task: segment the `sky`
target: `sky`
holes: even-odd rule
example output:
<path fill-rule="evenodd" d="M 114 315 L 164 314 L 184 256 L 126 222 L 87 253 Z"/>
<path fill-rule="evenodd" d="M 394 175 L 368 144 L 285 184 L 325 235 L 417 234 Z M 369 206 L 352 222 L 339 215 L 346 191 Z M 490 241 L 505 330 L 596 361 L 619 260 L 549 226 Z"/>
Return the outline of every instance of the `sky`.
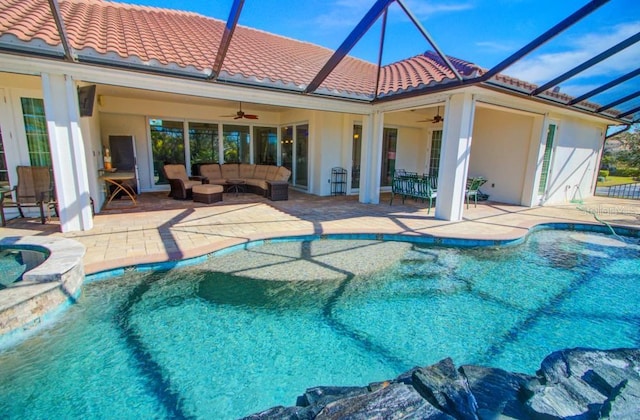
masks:
<path fill-rule="evenodd" d="M 491 68 L 589 2 L 573 0 L 402 0 L 444 54 L 472 62 L 482 67 Z M 537 84 L 543 84 L 640 31 L 640 0 L 611 0 L 591 14 L 509 68 L 503 73 Z M 335 50 L 341 45 L 375 2 L 374 0 L 245 0 L 238 24 L 323 46 Z M 395 1 L 389 9 L 382 59 L 382 63 L 386 64 L 417 55 L 433 48 Z M 560 85 L 560 91 L 577 96 L 638 68 L 640 61 L 640 43 L 638 43 Z M 227 21 L 233 0 L 124 0 L 128 3 L 189 11 Z M 350 54 L 374 63 L 378 61 L 382 25 L 379 19 L 359 41 Z M 640 90 L 640 77 L 637 77 L 590 100 L 604 104 Z M 624 110 L 640 106 L 640 98 L 636 98 L 617 107 Z"/>

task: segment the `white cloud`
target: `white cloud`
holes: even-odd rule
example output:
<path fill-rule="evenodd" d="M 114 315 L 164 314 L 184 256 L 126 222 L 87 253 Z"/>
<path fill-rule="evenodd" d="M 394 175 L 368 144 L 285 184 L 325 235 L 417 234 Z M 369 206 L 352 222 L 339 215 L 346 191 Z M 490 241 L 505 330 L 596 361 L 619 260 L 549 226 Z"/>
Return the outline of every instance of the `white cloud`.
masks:
<path fill-rule="evenodd" d="M 324 29 L 347 28 L 354 28 L 374 4 L 372 0 L 338 0 L 331 2 L 327 2 L 327 8 L 325 13 L 319 13 L 314 20 L 315 23 Z M 474 8 L 469 2 L 450 2 L 442 4 L 432 4 L 435 2 L 427 2 L 416 0 L 405 0 L 406 6 L 415 16 L 419 20 L 426 20 L 437 14 L 453 13 Z M 389 10 L 391 14 L 404 20 L 408 20 L 403 10 L 396 4 L 392 4 Z"/>
<path fill-rule="evenodd" d="M 499 42 L 485 41 L 479 41 L 475 43 L 476 47 L 485 51 L 492 52 L 513 52 L 518 48 L 511 43 L 503 41 Z"/>
<path fill-rule="evenodd" d="M 469 2 L 448 2 L 446 3 L 440 2 L 436 4 L 432 1 L 428 2 L 412 0 L 407 0 L 405 3 L 410 11 L 420 20 L 426 20 L 437 14 L 453 13 L 472 9 L 475 7 Z"/>
<path fill-rule="evenodd" d="M 565 51 L 535 55 L 524 58 L 505 71 L 509 75 L 534 83 L 543 83 L 549 81 L 606 50 L 616 44 L 635 34 L 640 32 L 640 22 L 630 22 L 617 25 L 609 29 L 603 27 L 601 32 L 584 34 L 569 40 Z M 636 44 L 600 63 L 570 80 L 574 81 L 578 79 L 611 74 L 618 74 L 635 69 L 640 61 L 640 45 Z"/>

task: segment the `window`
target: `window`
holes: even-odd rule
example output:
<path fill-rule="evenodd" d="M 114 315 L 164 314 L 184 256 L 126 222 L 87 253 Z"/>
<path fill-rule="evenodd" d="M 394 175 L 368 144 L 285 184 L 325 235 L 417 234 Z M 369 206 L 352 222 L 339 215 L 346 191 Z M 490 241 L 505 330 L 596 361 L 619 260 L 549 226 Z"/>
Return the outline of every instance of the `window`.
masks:
<path fill-rule="evenodd" d="M 430 157 L 429 164 L 429 176 L 433 176 L 437 177 L 438 175 L 440 159 L 442 142 L 442 138 L 443 130 L 434 130 L 432 133 L 432 137 Z"/>
<path fill-rule="evenodd" d="M 550 167 L 551 156 L 553 148 L 553 144 L 556 128 L 556 124 L 550 124 L 548 128 L 547 136 L 545 145 L 543 161 L 538 192 L 540 194 L 544 194 L 546 190 L 548 178 Z"/>
<path fill-rule="evenodd" d="M 51 166 L 51 159 L 46 119 L 43 100 L 36 98 L 21 98 L 22 109 L 28 149 L 29 158 L 31 166 Z"/>
<path fill-rule="evenodd" d="M 360 180 L 360 173 L 361 151 L 362 125 L 354 125 L 353 128 L 352 151 L 352 158 L 351 181 L 351 188 L 355 189 L 359 188 Z"/>
<path fill-rule="evenodd" d="M 163 168 L 164 164 L 171 163 L 185 164 L 184 145 L 184 124 L 180 121 L 169 121 L 165 120 L 151 119 L 150 124 L 151 142 L 153 161 L 154 178 L 156 185 L 169 183 L 164 177 Z"/>
<path fill-rule="evenodd" d="M 8 172 L 4 147 L 2 136 L 2 131 L 0 127 L 0 186 L 9 186 Z"/>
<path fill-rule="evenodd" d="M 224 163 L 250 163 L 250 134 L 248 126 L 230 125 L 225 124 L 223 127 L 223 137 L 224 159 Z"/>
<path fill-rule="evenodd" d="M 383 148 L 381 178 L 380 180 L 381 186 L 391 186 L 392 179 L 395 168 L 397 137 L 398 129 L 387 128 L 383 128 Z"/>
<path fill-rule="evenodd" d="M 189 134 L 190 160 L 191 164 L 219 162 L 218 135 L 218 125 L 216 124 L 190 122 L 188 125 Z"/>
<path fill-rule="evenodd" d="M 277 165 L 277 129 L 274 127 L 254 127 L 254 163 L 258 164 L 273 165 Z"/>

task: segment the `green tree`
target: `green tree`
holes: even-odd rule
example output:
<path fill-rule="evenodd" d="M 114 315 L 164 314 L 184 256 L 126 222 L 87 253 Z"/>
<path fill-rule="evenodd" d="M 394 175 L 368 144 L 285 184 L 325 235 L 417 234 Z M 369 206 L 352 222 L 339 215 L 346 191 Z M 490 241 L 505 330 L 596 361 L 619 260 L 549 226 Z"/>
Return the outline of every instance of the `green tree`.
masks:
<path fill-rule="evenodd" d="M 638 124 L 630 130 L 614 137 L 618 138 L 623 146 L 623 150 L 618 154 L 618 160 L 633 168 L 640 168 L 640 126 Z"/>

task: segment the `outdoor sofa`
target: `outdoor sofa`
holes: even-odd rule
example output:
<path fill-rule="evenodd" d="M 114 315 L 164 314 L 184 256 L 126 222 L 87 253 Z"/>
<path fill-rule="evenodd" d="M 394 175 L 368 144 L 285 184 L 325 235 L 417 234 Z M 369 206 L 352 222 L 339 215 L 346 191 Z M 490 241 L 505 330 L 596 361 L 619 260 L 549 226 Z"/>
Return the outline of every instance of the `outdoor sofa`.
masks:
<path fill-rule="evenodd" d="M 245 192 L 249 192 L 261 195 L 276 200 L 285 200 L 288 198 L 287 191 L 289 179 L 291 175 L 291 171 L 285 167 L 281 166 L 241 163 L 230 163 L 220 164 L 211 163 L 198 165 L 198 175 L 202 178 L 204 183 L 221 185 L 224 186 L 226 191 L 235 186 L 237 192 L 237 185 L 240 184 Z"/>

